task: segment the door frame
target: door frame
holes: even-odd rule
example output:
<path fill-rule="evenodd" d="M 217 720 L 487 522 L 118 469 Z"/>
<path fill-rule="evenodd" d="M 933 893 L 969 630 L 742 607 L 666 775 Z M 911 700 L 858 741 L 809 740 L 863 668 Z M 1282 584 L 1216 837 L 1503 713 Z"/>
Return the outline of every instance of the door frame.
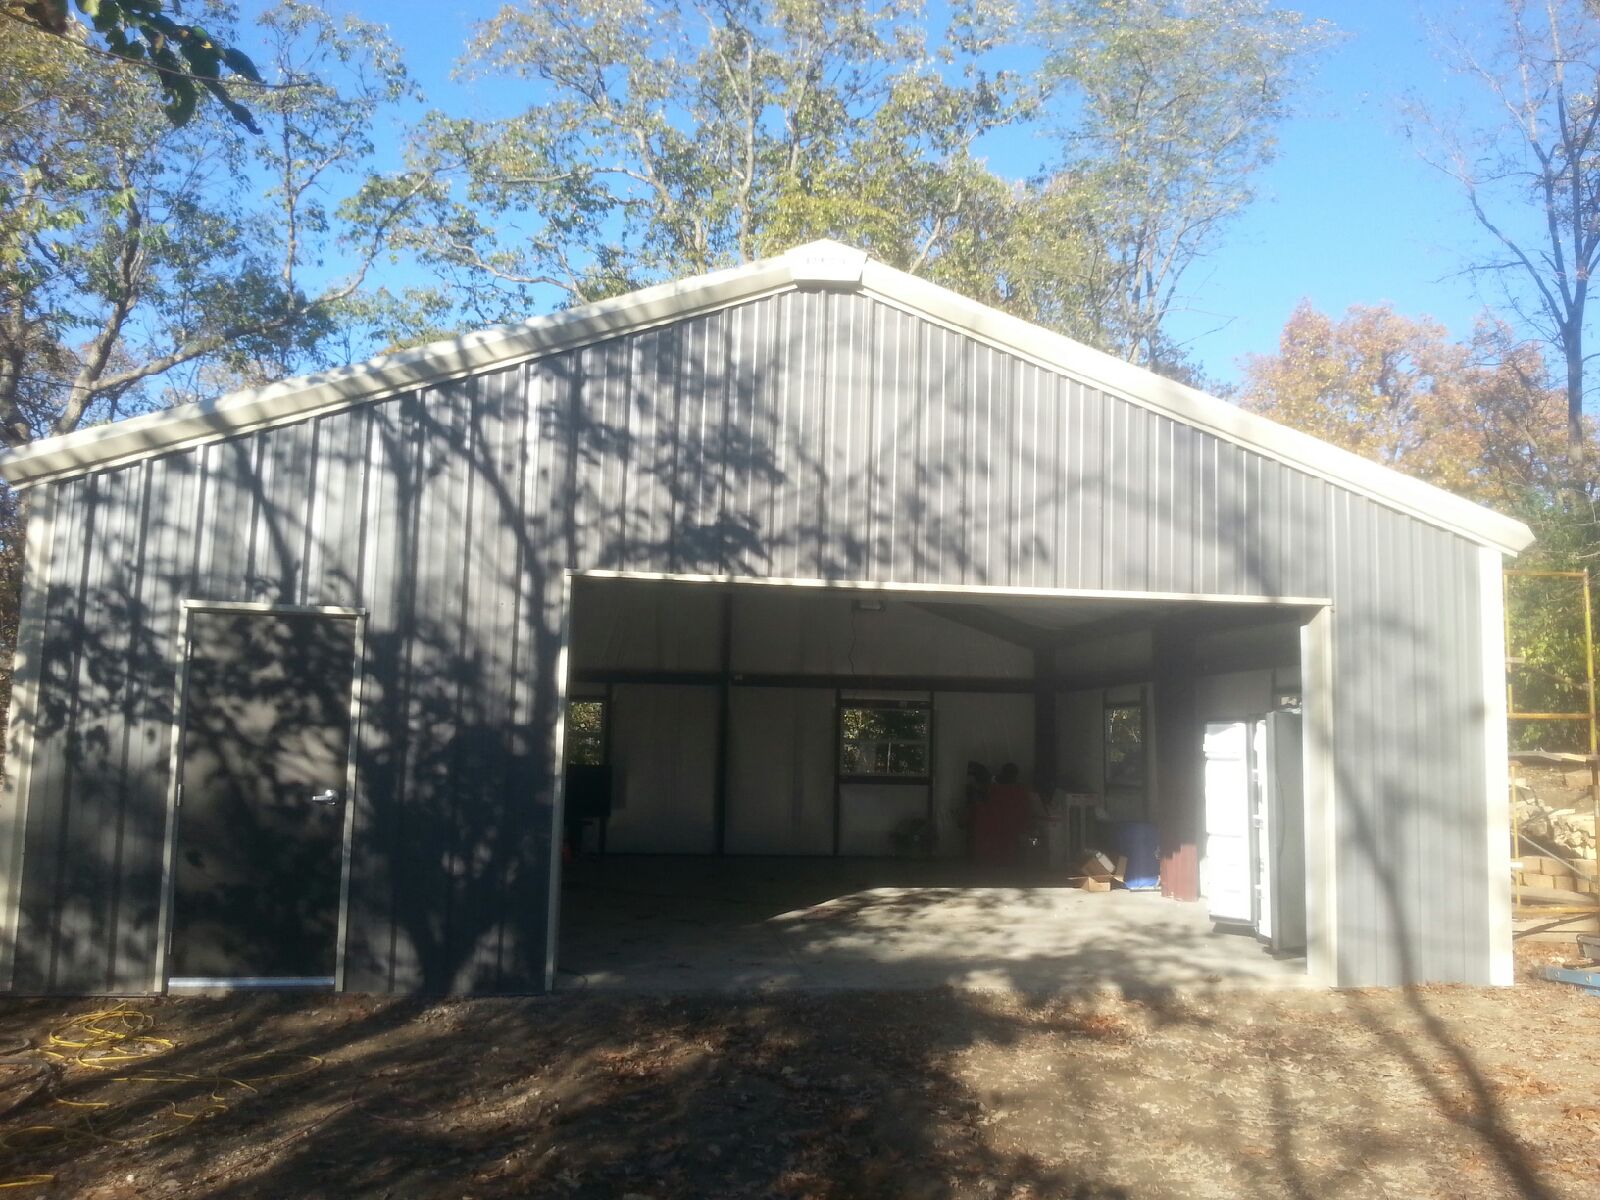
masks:
<path fill-rule="evenodd" d="M 179 829 L 179 797 L 182 779 L 183 745 L 188 695 L 188 674 L 191 614 L 198 612 L 314 616 L 355 621 L 350 702 L 350 734 L 346 753 L 345 806 L 341 836 L 341 857 L 333 991 L 344 991 L 350 874 L 357 793 L 357 750 L 359 743 L 367 609 L 350 607 L 282 604 L 266 601 L 220 601 L 182 598 L 173 646 L 175 683 L 161 871 L 161 886 L 152 992 L 165 995 L 169 990 L 170 941 L 172 937 L 176 847 Z M 218 979 L 215 985 L 230 988 L 289 986 L 313 981 L 250 979 Z"/>

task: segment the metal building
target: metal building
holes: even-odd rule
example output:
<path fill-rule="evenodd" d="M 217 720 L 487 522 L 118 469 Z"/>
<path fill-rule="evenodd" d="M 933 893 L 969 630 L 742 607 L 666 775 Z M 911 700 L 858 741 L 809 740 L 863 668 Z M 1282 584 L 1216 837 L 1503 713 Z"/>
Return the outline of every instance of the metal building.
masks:
<path fill-rule="evenodd" d="M 1144 803 L 1159 832 L 1163 888 L 1179 900 L 1198 896 L 1204 872 L 1204 732 L 1231 680 L 1262 691 L 1262 713 L 1293 691 L 1305 711 L 1303 881 L 1308 972 L 1330 983 L 1511 982 L 1500 570 L 1532 537 L 1522 524 L 826 242 L 781 257 L 228 397 L 61 436 L 0 456 L 0 475 L 28 492 L 28 552 L 0 841 L 0 984 L 22 992 L 150 992 L 187 979 L 331 980 L 345 990 L 536 991 L 553 985 L 562 857 L 563 714 L 571 697 L 610 697 L 617 738 L 631 732 L 630 798 L 611 835 L 679 853 L 835 855 L 879 847 L 909 797 L 933 814 L 985 728 L 1047 788 L 1106 768 L 1081 762 L 1118 690 L 1147 699 L 1151 761 Z M 836 705 L 855 695 L 925 705 L 934 749 L 916 749 L 914 794 L 840 769 Z M 659 807 L 676 790 L 691 809 Z"/>

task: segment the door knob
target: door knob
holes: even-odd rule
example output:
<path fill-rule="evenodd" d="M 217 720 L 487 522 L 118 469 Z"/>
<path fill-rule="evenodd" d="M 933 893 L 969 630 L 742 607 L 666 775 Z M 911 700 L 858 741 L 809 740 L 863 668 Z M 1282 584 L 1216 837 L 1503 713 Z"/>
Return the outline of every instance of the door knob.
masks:
<path fill-rule="evenodd" d="M 327 789 L 321 792 L 311 795 L 311 802 L 315 804 L 326 806 L 331 806 L 337 804 L 339 800 L 339 794 L 335 791 L 331 789 Z"/>

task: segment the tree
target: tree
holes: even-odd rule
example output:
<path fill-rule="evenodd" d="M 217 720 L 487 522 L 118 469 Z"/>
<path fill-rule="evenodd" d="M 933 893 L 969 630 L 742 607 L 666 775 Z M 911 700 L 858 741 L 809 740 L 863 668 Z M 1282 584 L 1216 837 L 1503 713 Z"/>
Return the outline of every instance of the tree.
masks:
<path fill-rule="evenodd" d="M 249 109 L 231 97 L 224 76 L 229 73 L 257 85 L 262 81 L 251 58 L 218 40 L 202 26 L 177 20 L 167 14 L 163 0 L 76 0 L 76 8 L 90 20 L 88 29 L 69 10 L 66 0 L 0 0 L 0 16 L 57 37 L 75 50 L 93 47 L 90 30 L 104 43 L 98 52 L 138 67 L 153 75 L 165 100 L 163 109 L 171 123 L 182 126 L 192 118 L 202 93 L 211 96 L 237 124 L 255 133 L 260 132 Z"/>
<path fill-rule="evenodd" d="M 1573 503 L 1565 488 L 1565 393 L 1550 371 L 1542 345 L 1519 338 L 1507 323 L 1485 315 L 1466 342 L 1452 341 L 1443 327 L 1431 319 L 1404 317 L 1388 306 L 1354 306 L 1338 321 L 1302 302 L 1284 328 L 1278 354 L 1247 359 L 1241 401 L 1246 407 L 1440 486 L 1519 516 L 1538 534 L 1527 563 L 1546 570 L 1576 570 L 1592 563 L 1600 538 L 1592 502 Z M 1509 593 L 1508 626 L 1517 663 L 1513 673 L 1519 703 L 1526 711 L 1577 711 L 1584 671 L 1582 611 L 1572 579 L 1521 579 Z M 1580 748 L 1567 742 L 1573 731 L 1513 722 L 1518 747 Z"/>
<path fill-rule="evenodd" d="M 290 0 L 264 14 L 275 79 L 298 85 L 267 93 L 260 109 L 270 134 L 245 149 L 226 126 L 203 113 L 179 128 L 124 101 L 139 68 L 118 62 L 58 54 L 48 36 L 26 30 L 0 44 L 0 440 L 13 445 L 174 399 L 195 398 L 319 363 L 344 305 L 357 296 L 392 224 L 421 190 L 419 181 L 379 177 L 370 167 L 370 127 L 382 108 L 411 93 L 405 70 L 379 28 Z"/>
<path fill-rule="evenodd" d="M 957 244 L 996 195 L 997 183 L 972 151 L 975 139 L 1017 113 L 1009 78 L 980 70 L 979 61 L 1004 28 L 989 21 L 983 4 L 959 5 L 945 37 L 929 42 L 911 0 L 716 0 L 699 7 L 675 0 L 599 0 L 579 7 L 533 3 L 508 6 L 474 32 L 461 73 L 496 80 L 500 95 L 521 95 L 520 112 L 500 120 L 430 117 L 413 166 L 439 183 L 405 231 L 406 244 L 447 281 L 475 319 L 523 313 L 530 304 L 529 289 L 550 288 L 575 301 L 615 294 L 658 278 L 712 270 L 822 235 L 843 236 L 908 269 L 926 270 Z"/>
<path fill-rule="evenodd" d="M 1025 313 L 1133 362 L 1161 367 L 1176 357 L 1162 330 L 1187 271 L 1215 247 L 1228 222 L 1255 199 L 1255 177 L 1275 156 L 1274 126 L 1287 114 L 1297 80 L 1330 37 L 1330 26 L 1259 0 L 1044 0 L 1032 24 L 1046 54 L 1041 74 L 1059 157 L 1030 189 L 1019 224 L 1025 236 L 1009 258 L 1009 286 Z"/>
<path fill-rule="evenodd" d="M 1518 340 L 1506 324 L 1485 316 L 1465 344 L 1452 341 L 1444 327 L 1431 319 L 1402 317 L 1389 306 L 1354 306 L 1338 321 L 1301 302 L 1282 331 L 1278 355 L 1249 357 L 1240 399 L 1243 406 L 1439 486 L 1483 502 L 1522 511 L 1552 491 L 1561 452 L 1563 410 L 1560 390 L 1552 384 L 1539 345 Z"/>
<path fill-rule="evenodd" d="M 1588 0 L 1505 0 L 1496 43 L 1484 49 L 1459 30 L 1443 35 L 1450 61 L 1491 96 L 1499 124 L 1463 132 L 1456 114 L 1444 119 L 1417 107 L 1418 126 L 1429 132 L 1428 156 L 1460 183 L 1475 218 L 1500 250 L 1473 268 L 1501 280 L 1517 316 L 1550 344 L 1564 368 L 1567 466 L 1573 488 L 1585 482 L 1585 340 L 1590 282 L 1600 258 L 1600 17 Z"/>

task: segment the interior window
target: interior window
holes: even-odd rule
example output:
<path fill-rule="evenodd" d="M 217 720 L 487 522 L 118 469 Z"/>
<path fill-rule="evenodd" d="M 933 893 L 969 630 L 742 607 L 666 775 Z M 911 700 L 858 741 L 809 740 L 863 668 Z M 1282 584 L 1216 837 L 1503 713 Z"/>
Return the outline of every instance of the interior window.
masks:
<path fill-rule="evenodd" d="M 845 702 L 840 708 L 840 773 L 846 777 L 925 780 L 930 774 L 931 709 L 926 702 Z"/>
<path fill-rule="evenodd" d="M 606 703 L 604 699 L 577 699 L 569 702 L 566 726 L 566 761 L 568 765 L 603 765 L 605 761 L 605 737 Z"/>
<path fill-rule="evenodd" d="M 1132 702 L 1108 704 L 1104 709 L 1105 725 L 1104 783 L 1107 790 L 1143 792 L 1146 780 L 1145 710 L 1142 701 Z"/>

